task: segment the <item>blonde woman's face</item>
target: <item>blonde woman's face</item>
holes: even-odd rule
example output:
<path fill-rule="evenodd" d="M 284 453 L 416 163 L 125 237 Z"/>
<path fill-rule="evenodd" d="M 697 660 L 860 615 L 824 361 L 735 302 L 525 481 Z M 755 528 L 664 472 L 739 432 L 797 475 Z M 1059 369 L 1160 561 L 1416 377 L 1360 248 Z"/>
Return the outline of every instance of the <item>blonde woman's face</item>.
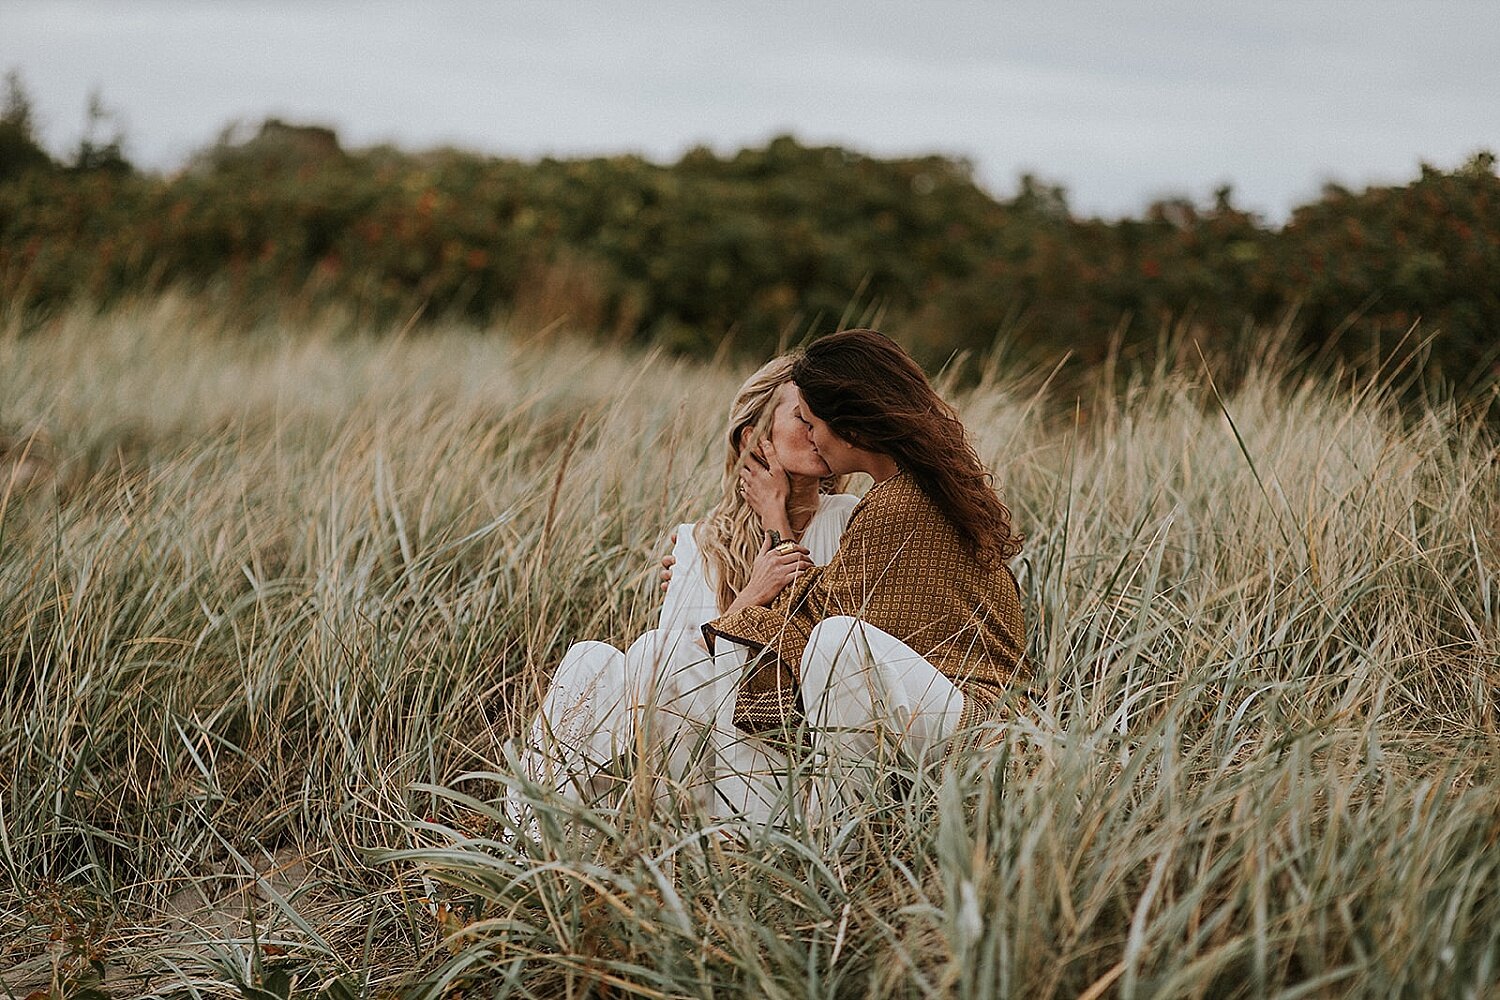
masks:
<path fill-rule="evenodd" d="M 814 446 L 807 422 L 799 416 L 800 395 L 794 383 L 785 383 L 776 392 L 770 435 L 780 462 L 789 474 L 820 479 L 830 474 L 829 466 Z"/>

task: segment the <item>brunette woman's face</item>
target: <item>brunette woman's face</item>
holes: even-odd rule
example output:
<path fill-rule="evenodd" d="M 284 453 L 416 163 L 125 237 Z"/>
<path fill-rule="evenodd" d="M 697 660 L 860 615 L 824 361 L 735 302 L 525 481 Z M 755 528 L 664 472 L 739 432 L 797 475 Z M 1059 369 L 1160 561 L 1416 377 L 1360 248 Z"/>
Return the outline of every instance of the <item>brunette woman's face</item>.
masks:
<path fill-rule="evenodd" d="M 816 416 L 806 404 L 794 384 L 791 388 L 794 401 L 793 416 L 805 430 L 815 451 L 833 475 L 844 475 L 864 469 L 866 453 L 835 433 L 827 423 Z"/>
<path fill-rule="evenodd" d="M 830 468 L 814 445 L 807 422 L 797 416 L 802 400 L 793 383 L 786 383 L 779 387 L 773 402 L 774 407 L 769 437 L 775 447 L 777 457 L 786 471 L 791 475 L 815 478 L 821 478 L 830 475 Z"/>

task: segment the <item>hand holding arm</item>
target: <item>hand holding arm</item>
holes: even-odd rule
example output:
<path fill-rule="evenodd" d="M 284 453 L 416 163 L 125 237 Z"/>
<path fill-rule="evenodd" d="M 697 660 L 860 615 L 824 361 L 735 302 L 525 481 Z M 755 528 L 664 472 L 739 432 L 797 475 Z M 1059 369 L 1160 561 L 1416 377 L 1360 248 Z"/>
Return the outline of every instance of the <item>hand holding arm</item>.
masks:
<path fill-rule="evenodd" d="M 726 617 L 748 607 L 770 605 L 788 584 L 793 582 L 798 574 L 812 568 L 813 564 L 807 549 L 789 542 L 773 548 L 767 532 L 752 568 L 750 578 L 724 613 Z"/>
<path fill-rule="evenodd" d="M 673 574 L 673 568 L 676 561 L 674 556 L 670 552 L 662 558 L 660 578 L 662 582 L 660 588 L 664 593 L 668 590 Z M 671 543 L 674 547 L 678 537 L 675 529 L 670 536 Z"/>

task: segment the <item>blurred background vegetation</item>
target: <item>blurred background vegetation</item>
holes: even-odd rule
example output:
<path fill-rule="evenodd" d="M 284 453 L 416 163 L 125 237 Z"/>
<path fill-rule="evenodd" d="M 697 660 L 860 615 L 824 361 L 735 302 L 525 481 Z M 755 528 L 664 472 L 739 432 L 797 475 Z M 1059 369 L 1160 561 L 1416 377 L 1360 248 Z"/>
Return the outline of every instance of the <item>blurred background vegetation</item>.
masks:
<path fill-rule="evenodd" d="M 1500 370 L 1500 190 L 1493 153 L 1481 151 L 1452 172 L 1425 165 L 1409 184 L 1352 191 L 1331 184 L 1278 227 L 1236 206 L 1227 186 L 1206 205 L 1187 199 L 1158 200 L 1137 219 L 1075 217 L 1063 189 L 1027 174 L 1012 197 L 996 197 L 976 184 L 970 164 L 950 158 L 877 159 L 842 147 L 807 147 L 788 135 L 726 157 L 701 147 L 666 165 L 633 156 L 527 162 L 458 150 L 343 149 L 332 130 L 267 120 L 256 132 L 229 128 L 174 175 L 133 170 L 109 109 L 95 97 L 78 148 L 58 159 L 38 144 L 25 86 L 11 73 L 0 128 L 0 295 L 12 313 L 40 319 L 80 300 L 104 307 L 126 296 L 180 288 L 210 296 L 244 320 L 334 308 L 360 328 L 417 318 L 564 326 L 689 354 L 761 355 L 843 321 L 879 321 L 934 364 L 963 349 L 983 353 L 998 341 L 1042 364 L 1067 356 L 1086 366 L 1106 360 L 1116 346 L 1128 355 L 1149 354 L 1170 327 L 1214 348 L 1279 327 L 1311 357 L 1336 357 L 1361 368 L 1420 351 L 1425 375 L 1465 390 L 1492 384 Z"/>

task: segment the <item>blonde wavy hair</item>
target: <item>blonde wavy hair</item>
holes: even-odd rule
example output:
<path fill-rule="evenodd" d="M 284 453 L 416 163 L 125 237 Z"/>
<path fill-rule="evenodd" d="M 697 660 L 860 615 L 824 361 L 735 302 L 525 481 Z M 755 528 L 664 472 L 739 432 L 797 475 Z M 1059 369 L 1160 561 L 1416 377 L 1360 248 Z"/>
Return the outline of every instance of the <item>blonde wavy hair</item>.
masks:
<path fill-rule="evenodd" d="M 750 453 L 771 431 L 778 389 L 790 382 L 795 355 L 783 355 L 770 360 L 744 382 L 737 393 L 729 413 L 727 433 L 727 452 L 722 480 L 721 498 L 707 518 L 695 527 L 695 539 L 706 565 L 714 571 L 717 581 L 716 595 L 719 611 L 725 611 L 748 581 L 753 563 L 764 536 L 764 529 L 758 517 L 739 492 L 739 474 Z M 842 492 L 848 477 L 829 476 L 820 481 L 820 493 Z M 747 426 L 752 431 L 745 450 L 740 448 L 740 436 Z"/>

